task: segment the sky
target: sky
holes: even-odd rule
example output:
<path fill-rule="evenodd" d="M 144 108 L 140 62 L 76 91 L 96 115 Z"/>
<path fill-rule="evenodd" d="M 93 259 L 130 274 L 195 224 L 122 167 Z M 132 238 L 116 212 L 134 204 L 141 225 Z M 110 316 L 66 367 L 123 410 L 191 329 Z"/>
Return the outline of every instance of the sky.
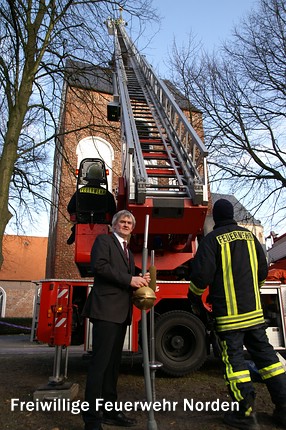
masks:
<path fill-rule="evenodd" d="M 127 27 L 127 32 L 131 30 L 131 37 L 135 42 L 141 53 L 144 53 L 148 62 L 152 65 L 156 73 L 162 78 L 168 78 L 168 58 L 171 53 L 174 40 L 179 48 L 188 41 L 190 33 L 197 41 L 201 43 L 202 49 L 210 53 L 216 50 L 225 41 L 231 39 L 234 26 L 238 27 L 242 20 L 247 17 L 252 10 L 259 10 L 260 0 L 153 0 L 153 5 L 157 10 L 162 19 L 160 24 L 153 24 L 146 28 L 143 36 L 136 40 L 137 34 L 132 28 Z M 262 219 L 266 235 L 271 226 L 264 224 L 266 217 L 264 213 L 255 214 L 256 219 Z M 279 226 L 279 234 L 285 233 L 286 227 Z"/>
<path fill-rule="evenodd" d="M 162 78 L 166 69 L 165 65 L 168 59 L 168 55 L 171 51 L 174 37 L 178 46 L 181 46 L 188 38 L 190 33 L 195 36 L 197 41 L 201 41 L 203 48 L 209 52 L 217 48 L 224 40 L 229 39 L 234 25 L 238 25 L 242 18 L 246 16 L 253 8 L 256 9 L 258 4 L 258 0 L 157 0 L 153 0 L 153 5 L 157 10 L 162 19 L 160 26 L 152 24 L 149 28 L 145 30 L 144 37 L 141 37 L 137 44 L 138 48 L 143 51 L 147 59 L 152 65 L 155 70 Z"/>
<path fill-rule="evenodd" d="M 190 33 L 195 36 L 197 41 L 201 41 L 203 48 L 208 51 L 215 50 L 223 41 L 231 38 L 232 29 L 234 25 L 239 25 L 239 22 L 250 12 L 252 8 L 257 8 L 257 4 L 258 0 L 153 0 L 153 6 L 157 9 L 161 19 L 161 24 L 151 24 L 145 29 L 144 34 L 137 41 L 137 46 L 162 79 L 167 77 L 167 65 L 168 56 L 171 51 L 174 37 L 178 46 L 181 46 L 187 40 Z M 29 235 L 44 236 L 48 234 L 49 215 L 43 213 L 39 221 L 38 226 L 32 226 L 28 224 L 26 229 L 25 234 Z M 134 41 L 139 33 L 133 30 L 132 23 L 128 23 L 126 30 Z M 8 228 L 5 233 L 12 234 L 16 234 Z M 123 12 L 123 18 L 126 19 Z"/>

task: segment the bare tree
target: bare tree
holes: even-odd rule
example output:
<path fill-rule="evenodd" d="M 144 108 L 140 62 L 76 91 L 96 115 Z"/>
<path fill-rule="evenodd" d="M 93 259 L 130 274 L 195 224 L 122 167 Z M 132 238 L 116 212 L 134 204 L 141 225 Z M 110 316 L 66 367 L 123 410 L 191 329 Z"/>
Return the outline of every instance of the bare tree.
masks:
<path fill-rule="evenodd" d="M 255 214 L 260 208 L 260 213 L 266 213 L 269 227 L 274 217 L 277 223 L 285 218 L 286 152 L 285 118 L 286 110 L 286 6 L 284 0 L 260 0 L 257 10 L 253 10 L 234 30 L 232 39 L 212 55 L 204 53 L 193 37 L 189 38 L 189 44 L 179 48 L 174 42 L 171 64 L 174 82 L 203 111 L 205 141 L 209 151 L 210 180 L 214 191 L 236 193 Z"/>
<path fill-rule="evenodd" d="M 123 7 L 126 14 L 141 21 L 157 18 L 151 7 L 151 0 L 125 0 L 121 1 L 79 0 L 1 0 L 0 5 L 0 145 L 1 152 L 0 165 L 0 269 L 3 261 L 2 240 L 7 225 L 13 214 L 17 223 L 22 216 L 31 218 L 31 209 L 40 211 L 49 201 L 47 186 L 51 181 L 50 157 L 52 152 L 57 126 L 66 59 L 83 60 L 92 64 L 106 66 L 112 55 L 112 50 L 105 25 L 105 20 L 118 14 L 119 7 Z"/>

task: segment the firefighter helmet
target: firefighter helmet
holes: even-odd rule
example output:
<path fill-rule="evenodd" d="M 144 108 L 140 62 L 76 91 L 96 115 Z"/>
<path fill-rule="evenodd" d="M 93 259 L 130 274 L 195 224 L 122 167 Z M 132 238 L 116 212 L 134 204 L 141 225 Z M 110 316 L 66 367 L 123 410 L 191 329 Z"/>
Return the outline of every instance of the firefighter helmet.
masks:
<path fill-rule="evenodd" d="M 92 163 L 94 164 L 90 165 L 87 171 L 86 175 L 86 179 L 89 180 L 98 180 L 103 179 L 104 174 L 103 170 L 103 166 L 99 163 Z"/>
<path fill-rule="evenodd" d="M 141 310 L 146 310 L 150 309 L 153 305 L 155 300 L 156 300 L 156 296 L 153 290 L 149 287 L 144 286 L 140 288 L 139 288 L 133 293 L 133 297 L 132 300 L 134 305 Z"/>

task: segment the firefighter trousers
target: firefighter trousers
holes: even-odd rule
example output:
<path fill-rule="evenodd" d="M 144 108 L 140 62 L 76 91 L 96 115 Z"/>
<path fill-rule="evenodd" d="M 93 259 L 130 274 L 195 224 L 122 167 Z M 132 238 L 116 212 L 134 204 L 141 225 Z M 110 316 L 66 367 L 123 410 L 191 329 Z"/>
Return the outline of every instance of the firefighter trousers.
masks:
<path fill-rule="evenodd" d="M 235 330 L 218 333 L 221 349 L 222 360 L 225 367 L 225 379 L 232 399 L 239 402 L 240 412 L 246 416 L 250 415 L 254 407 L 255 395 L 255 390 L 251 379 L 250 372 L 244 357 L 244 351 L 243 346 L 245 346 L 257 368 L 262 379 L 266 384 L 273 403 L 279 407 L 286 407 L 286 375 L 284 369 L 267 337 L 264 326 L 258 328 L 254 328 L 242 330 Z"/>

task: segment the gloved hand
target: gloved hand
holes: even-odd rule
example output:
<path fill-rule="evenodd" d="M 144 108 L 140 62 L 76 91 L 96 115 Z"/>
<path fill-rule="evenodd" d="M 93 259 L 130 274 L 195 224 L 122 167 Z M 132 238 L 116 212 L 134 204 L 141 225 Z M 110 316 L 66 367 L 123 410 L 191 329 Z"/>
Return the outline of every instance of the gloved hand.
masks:
<path fill-rule="evenodd" d="M 195 294 L 189 289 L 187 296 L 190 303 L 191 308 L 193 313 L 198 316 L 201 315 L 201 314 L 203 307 L 201 299 L 201 297 Z"/>

